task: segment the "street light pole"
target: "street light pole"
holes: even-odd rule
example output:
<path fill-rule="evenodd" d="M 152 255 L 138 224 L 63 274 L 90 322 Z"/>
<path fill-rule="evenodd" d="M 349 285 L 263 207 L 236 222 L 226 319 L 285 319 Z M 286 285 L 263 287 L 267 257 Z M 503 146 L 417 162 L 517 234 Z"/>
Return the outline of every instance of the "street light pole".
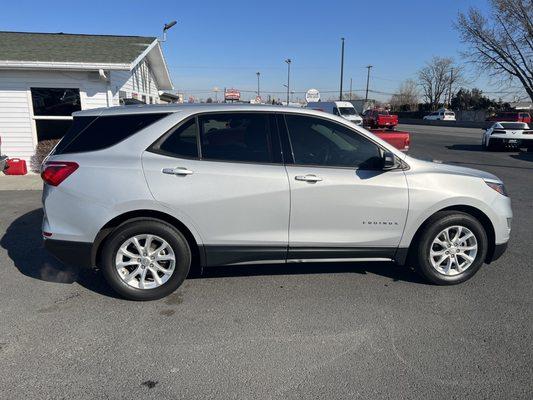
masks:
<path fill-rule="evenodd" d="M 287 63 L 287 106 L 289 106 L 289 99 L 290 89 L 291 71 L 291 62 L 292 62 L 290 58 L 288 58 L 284 61 Z"/>
<path fill-rule="evenodd" d="M 257 78 L 257 96 L 260 97 L 260 72 L 256 72 Z"/>
<path fill-rule="evenodd" d="M 342 94 L 343 88 L 343 78 L 344 58 L 344 46 L 345 38 L 341 38 L 341 61 L 340 80 L 340 89 L 339 100 L 342 101 L 342 100 L 343 92 Z"/>
<path fill-rule="evenodd" d="M 287 84 L 287 106 L 289 105 L 290 87 L 290 71 L 291 59 L 286 59 L 285 62 L 287 63 L 288 67 Z"/>
<path fill-rule="evenodd" d="M 370 70 L 373 66 L 372 65 L 368 65 L 366 68 L 368 69 L 367 76 L 366 90 L 365 99 L 365 103 L 367 102 L 368 98 L 369 82 Z"/>

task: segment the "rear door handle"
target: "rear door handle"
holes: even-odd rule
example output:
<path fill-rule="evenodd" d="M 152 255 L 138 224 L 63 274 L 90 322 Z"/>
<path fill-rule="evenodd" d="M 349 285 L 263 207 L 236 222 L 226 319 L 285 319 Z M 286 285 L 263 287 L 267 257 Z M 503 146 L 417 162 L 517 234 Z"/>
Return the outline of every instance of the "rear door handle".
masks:
<path fill-rule="evenodd" d="M 317 182 L 322 181 L 322 178 L 312 174 L 309 174 L 305 175 L 299 175 L 295 176 L 295 180 L 301 181 L 312 182 Z"/>
<path fill-rule="evenodd" d="M 174 168 L 164 168 L 162 169 L 162 173 L 166 174 L 177 175 L 189 175 L 193 174 L 193 171 L 188 169 L 185 167 L 176 167 Z"/>

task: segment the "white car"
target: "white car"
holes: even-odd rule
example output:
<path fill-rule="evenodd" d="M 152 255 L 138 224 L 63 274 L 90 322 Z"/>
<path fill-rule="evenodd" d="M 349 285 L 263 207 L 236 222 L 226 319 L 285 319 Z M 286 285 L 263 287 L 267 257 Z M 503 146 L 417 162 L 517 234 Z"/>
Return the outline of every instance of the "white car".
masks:
<path fill-rule="evenodd" d="M 42 166 L 44 216 L 42 228 L 46 248 L 65 262 L 80 266 L 99 266 L 112 287 L 125 297 L 140 300 L 156 299 L 169 294 L 182 284 L 192 264 L 205 267 L 245 264 L 387 260 L 416 267 L 425 278 L 436 284 L 456 284 L 471 278 L 483 264 L 495 260 L 505 251 L 511 228 L 511 203 L 501 180 L 488 172 L 418 160 L 408 156 L 369 132 L 340 117 L 306 109 L 251 105 L 149 105 L 88 110 L 75 113 L 72 127 Z"/>
<path fill-rule="evenodd" d="M 453 111 L 447 110 L 438 110 L 436 111 L 423 117 L 424 120 L 433 120 L 452 121 L 456 121 L 455 113 Z"/>
<path fill-rule="evenodd" d="M 521 122 L 495 122 L 492 126 L 485 130 L 482 137 L 482 149 L 495 150 L 506 148 L 516 148 L 527 147 L 528 149 L 533 149 L 533 130 L 527 123 Z"/>

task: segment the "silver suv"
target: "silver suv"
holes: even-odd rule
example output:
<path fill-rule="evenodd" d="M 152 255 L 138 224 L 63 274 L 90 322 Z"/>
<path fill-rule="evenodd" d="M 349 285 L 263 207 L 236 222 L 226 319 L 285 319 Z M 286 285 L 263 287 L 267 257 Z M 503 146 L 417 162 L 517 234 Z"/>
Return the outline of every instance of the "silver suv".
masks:
<path fill-rule="evenodd" d="M 64 262 L 101 268 L 109 284 L 124 297 L 139 300 L 155 299 L 167 295 L 180 286 L 194 264 L 204 267 L 239 264 L 387 260 L 415 266 L 426 279 L 437 284 L 461 283 L 474 275 L 483 263 L 495 260 L 504 252 L 509 237 L 512 211 L 503 183 L 497 177 L 481 171 L 419 160 L 409 157 L 365 130 L 339 117 L 317 111 L 269 106 L 229 105 L 168 105 L 164 106 L 131 106 L 75 112 L 73 126 L 43 164 L 44 206 L 43 236 L 46 248 Z"/>

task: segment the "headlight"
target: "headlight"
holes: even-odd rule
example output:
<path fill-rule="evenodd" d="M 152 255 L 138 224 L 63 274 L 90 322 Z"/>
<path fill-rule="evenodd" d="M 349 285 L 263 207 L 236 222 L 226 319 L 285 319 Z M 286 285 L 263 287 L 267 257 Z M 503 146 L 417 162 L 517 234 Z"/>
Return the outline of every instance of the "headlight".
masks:
<path fill-rule="evenodd" d="M 504 196 L 508 197 L 508 194 L 503 183 L 494 181 L 485 180 L 485 183 L 491 188 Z"/>

